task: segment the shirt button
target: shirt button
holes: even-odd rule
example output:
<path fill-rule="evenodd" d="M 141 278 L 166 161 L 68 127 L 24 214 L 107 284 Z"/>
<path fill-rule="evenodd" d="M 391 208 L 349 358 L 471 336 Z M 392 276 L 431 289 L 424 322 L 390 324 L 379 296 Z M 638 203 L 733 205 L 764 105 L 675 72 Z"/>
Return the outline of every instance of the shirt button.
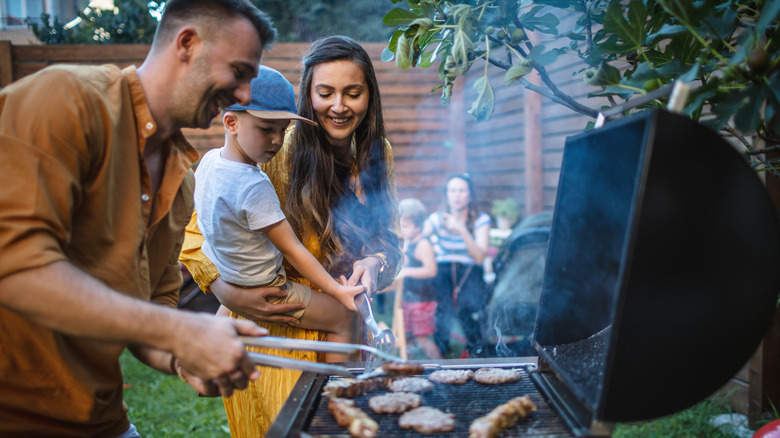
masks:
<path fill-rule="evenodd" d="M 147 124 L 145 126 L 147 130 L 152 130 L 154 128 L 154 124 L 151 122 L 147 122 Z"/>
<path fill-rule="evenodd" d="M 148 202 L 150 198 L 148 194 L 144 193 L 145 194 L 142 194 L 141 198 L 143 202 Z"/>

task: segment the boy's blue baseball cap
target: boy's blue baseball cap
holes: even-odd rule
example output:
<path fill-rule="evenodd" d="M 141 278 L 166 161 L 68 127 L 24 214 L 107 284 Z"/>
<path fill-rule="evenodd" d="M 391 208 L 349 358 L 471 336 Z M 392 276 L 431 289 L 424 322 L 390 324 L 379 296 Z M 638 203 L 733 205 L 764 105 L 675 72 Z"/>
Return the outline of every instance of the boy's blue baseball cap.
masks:
<path fill-rule="evenodd" d="M 250 82 L 251 92 L 251 101 L 249 105 L 245 106 L 237 103 L 224 108 L 227 111 L 244 111 L 256 117 L 263 119 L 279 120 L 290 119 L 299 120 L 317 126 L 316 122 L 298 115 L 295 100 L 295 94 L 292 84 L 279 72 L 266 66 L 261 65 L 257 76 Z"/>

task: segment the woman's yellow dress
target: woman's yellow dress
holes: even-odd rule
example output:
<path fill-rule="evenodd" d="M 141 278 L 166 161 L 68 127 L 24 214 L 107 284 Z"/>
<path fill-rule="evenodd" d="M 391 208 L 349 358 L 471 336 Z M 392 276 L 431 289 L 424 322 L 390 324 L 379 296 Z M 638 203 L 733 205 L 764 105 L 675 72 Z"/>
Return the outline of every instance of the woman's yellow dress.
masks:
<path fill-rule="evenodd" d="M 256 438 L 264 436 L 296 383 L 301 373 L 294 370 L 265 367 L 260 367 L 261 377 L 250 384 L 246 390 L 236 391 L 232 396 L 223 398 L 232 437 Z M 196 216 L 195 212 L 186 230 L 180 261 L 186 266 L 203 291 L 209 291 L 209 286 L 219 275 L 216 268 L 206 257 L 201 250 L 204 239 L 197 227 Z M 269 163 L 262 166 L 273 184 L 282 205 L 284 205 L 289 188 L 289 175 L 291 150 L 290 131 L 288 131 L 284 146 L 276 157 Z M 268 329 L 270 336 L 282 336 L 296 339 L 317 340 L 325 341 L 325 334 L 317 331 L 276 324 L 257 321 L 259 325 Z M 285 352 L 253 347 L 247 347 L 252 351 L 311 361 L 323 360 L 322 356 L 318 357 L 316 353 L 304 351 L 291 351 Z M 386 150 L 389 185 L 395 197 L 397 193 L 393 169 L 393 159 L 391 145 L 386 140 L 385 145 Z M 389 266 L 379 280 L 378 291 L 390 285 L 400 266 Z M 323 259 L 316 236 L 309 241 L 301 243 L 319 260 Z M 356 173 L 352 174 L 352 186 L 359 198 L 363 200 Z M 292 277 L 288 278 L 316 289 L 307 279 Z M 397 217 L 390 223 L 397 224 Z M 231 317 L 240 317 L 232 312 Z M 288 273 L 292 274 L 294 270 L 288 269 Z"/>

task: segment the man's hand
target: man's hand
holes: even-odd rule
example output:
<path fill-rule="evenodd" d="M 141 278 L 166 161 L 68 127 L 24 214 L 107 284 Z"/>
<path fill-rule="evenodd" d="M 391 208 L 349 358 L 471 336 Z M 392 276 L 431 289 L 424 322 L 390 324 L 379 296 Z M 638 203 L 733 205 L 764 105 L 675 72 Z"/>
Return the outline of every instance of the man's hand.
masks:
<path fill-rule="evenodd" d="M 182 367 L 181 372 L 184 379 L 191 387 L 197 391 L 200 396 L 207 397 L 229 396 L 233 392 L 229 387 L 221 387 L 218 380 L 205 381 L 190 373 Z M 256 377 L 251 376 L 247 379 L 242 373 L 238 376 L 240 372 L 236 371 L 234 376 L 237 383 L 234 387 L 236 389 L 245 389 L 250 380 L 255 380 Z M 259 377 L 259 373 L 258 371 L 257 377 Z"/>
<path fill-rule="evenodd" d="M 301 303 L 274 304 L 267 301 L 271 297 L 285 297 L 287 293 L 276 287 L 242 288 L 226 282 L 218 277 L 210 286 L 211 290 L 221 303 L 236 314 L 252 320 L 296 326 L 300 325 L 300 320 L 285 313 L 302 309 L 306 307 Z"/>
<path fill-rule="evenodd" d="M 212 395 L 215 386 L 223 396 L 230 396 L 235 389 L 245 389 L 249 380 L 256 380 L 260 375 L 250 360 L 243 344 L 236 336 L 260 336 L 268 334 L 266 330 L 249 321 L 213 316 L 205 314 L 182 312 L 174 338 L 173 353 L 186 373 L 200 380 L 193 380 L 191 384 L 195 389 L 207 395 Z"/>

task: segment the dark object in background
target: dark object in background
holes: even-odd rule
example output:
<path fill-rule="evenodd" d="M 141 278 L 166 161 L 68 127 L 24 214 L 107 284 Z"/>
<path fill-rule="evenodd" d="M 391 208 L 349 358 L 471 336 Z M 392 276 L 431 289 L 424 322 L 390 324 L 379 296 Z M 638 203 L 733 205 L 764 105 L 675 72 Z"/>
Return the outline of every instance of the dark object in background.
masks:
<path fill-rule="evenodd" d="M 220 304 L 217 298 L 211 293 L 204 293 L 199 287 L 187 270 L 182 266 L 183 283 L 179 291 L 179 299 L 178 308 L 191 311 L 204 312 L 215 314 Z"/>
<path fill-rule="evenodd" d="M 540 297 L 552 217 L 552 212 L 543 212 L 528 217 L 514 227 L 511 234 L 500 247 L 493 261 L 493 270 L 496 275 L 493 285 L 492 297 L 487 307 L 487 318 L 486 327 L 489 343 L 487 357 L 538 356 L 532 341 Z"/>
<path fill-rule="evenodd" d="M 566 139 L 535 337 L 540 359 L 555 373 L 540 373 L 542 386 L 554 387 L 559 381 L 598 421 L 619 422 L 651 419 L 680 411 L 706 398 L 730 380 L 751 356 L 771 323 L 780 287 L 780 235 L 775 208 L 754 170 L 734 148 L 713 131 L 681 115 L 656 110 L 642 113 Z"/>

